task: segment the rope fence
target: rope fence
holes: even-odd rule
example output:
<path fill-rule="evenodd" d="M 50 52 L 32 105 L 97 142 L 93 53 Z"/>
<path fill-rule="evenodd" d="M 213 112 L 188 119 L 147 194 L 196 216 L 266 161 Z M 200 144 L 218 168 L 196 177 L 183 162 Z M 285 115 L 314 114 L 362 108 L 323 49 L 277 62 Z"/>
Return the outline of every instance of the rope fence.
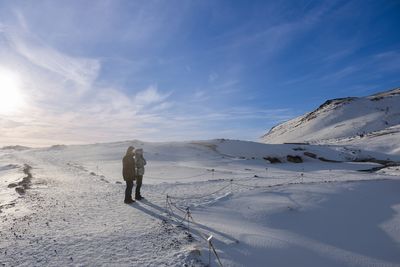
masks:
<path fill-rule="evenodd" d="M 247 176 L 247 173 L 243 173 L 243 176 L 239 176 L 229 179 L 219 179 L 222 181 L 222 185 L 218 188 L 210 193 L 193 195 L 175 195 L 152 192 L 162 197 L 165 196 L 165 209 L 167 214 L 170 219 L 174 218 L 179 225 L 187 225 L 187 230 L 190 237 L 190 223 L 199 225 L 201 225 L 194 220 L 190 207 L 194 205 L 190 203 L 181 204 L 179 201 L 186 201 L 203 199 L 217 194 L 229 188 L 230 188 L 230 193 L 233 193 L 235 188 L 256 189 L 271 190 L 274 188 L 289 185 L 304 183 L 304 174 L 300 171 L 297 176 L 282 182 L 263 185 L 254 185 L 244 184 L 244 180 L 258 178 L 260 182 L 263 179 L 270 179 L 268 169 L 266 167 L 264 175 L 253 174 L 252 176 Z M 213 254 L 218 262 L 219 266 L 223 266 L 214 244 L 212 243 L 213 235 L 208 235 L 204 233 L 199 229 L 192 226 L 192 231 L 197 232 L 200 238 L 207 243 L 209 251 L 209 266 L 211 266 L 211 254 Z M 199 177 L 211 174 L 214 181 L 215 169 L 207 169 L 207 170 L 195 175 L 176 178 L 170 177 L 171 178 L 163 177 L 154 177 L 146 175 L 146 178 L 157 180 L 185 180 Z M 97 173 L 101 172 L 98 166 L 96 166 Z M 310 184 L 317 183 L 314 181 L 309 181 Z M 329 180 L 319 181 L 320 182 L 330 182 Z"/>
<path fill-rule="evenodd" d="M 194 224 L 198 224 L 194 219 L 190 210 L 190 204 L 183 208 L 178 205 L 175 201 L 200 199 L 208 197 L 216 194 L 221 192 L 229 187 L 232 194 L 233 192 L 233 186 L 246 188 L 247 189 L 270 189 L 279 186 L 288 185 L 293 184 L 296 180 L 304 178 L 302 175 L 284 182 L 267 185 L 248 185 L 237 182 L 238 179 L 229 179 L 223 180 L 224 182 L 219 188 L 210 193 L 200 195 L 184 196 L 176 196 L 168 194 L 166 196 L 166 201 L 165 205 L 167 214 L 171 219 L 174 215 L 175 218 L 180 218 L 178 223 L 183 226 L 185 221 L 187 224 L 187 229 L 190 236 L 190 221 Z M 211 266 L 211 254 L 214 255 L 220 267 L 223 266 L 214 244 L 212 243 L 213 236 L 204 233 L 198 229 L 194 229 L 193 227 L 192 231 L 196 231 L 201 238 L 207 243 L 209 250 L 209 266 Z M 248 178 L 254 178 L 253 176 Z"/>
<path fill-rule="evenodd" d="M 179 224 L 184 225 L 185 220 L 187 223 L 187 229 L 190 237 L 191 237 L 190 230 L 190 222 L 195 223 L 193 224 L 198 224 L 194 219 L 191 212 L 189 207 L 187 207 L 185 211 L 179 207 L 174 203 L 172 202 L 170 197 L 167 194 L 166 198 L 166 202 L 167 212 L 170 218 L 173 214 L 176 217 L 178 217 L 174 212 L 173 208 L 185 215 L 180 219 Z M 213 243 L 212 242 L 213 237 L 212 235 L 208 236 L 199 230 L 197 228 L 197 230 L 193 228 L 193 231 L 196 231 L 203 240 L 206 241 L 209 248 L 209 262 L 208 266 L 211 266 L 211 251 L 215 256 L 217 260 L 220 267 L 223 267 L 222 263 Z"/>
<path fill-rule="evenodd" d="M 197 195 L 185 197 L 173 196 L 169 196 L 169 198 L 174 199 L 184 200 L 193 199 L 199 199 L 207 197 L 215 194 L 221 191 L 230 186 L 230 184 L 226 185 L 224 185 L 224 186 L 218 189 L 217 190 L 210 193 L 201 195 Z"/>
<path fill-rule="evenodd" d="M 146 175 L 146 178 L 148 178 L 156 180 L 184 180 L 204 176 L 210 173 L 210 171 L 206 170 L 208 171 L 202 172 L 202 173 L 190 176 L 181 177 L 177 178 L 171 177 L 158 177 L 150 176 Z"/>
<path fill-rule="evenodd" d="M 220 179 L 224 182 L 219 188 L 210 193 L 200 195 L 182 196 L 177 196 L 169 194 L 166 194 L 166 211 L 170 218 L 174 217 L 181 219 L 177 221 L 180 225 L 185 225 L 184 222 L 188 223 L 187 224 L 187 229 L 190 236 L 190 221 L 194 224 L 198 224 L 194 219 L 190 209 L 191 204 L 186 204 L 185 207 L 181 207 L 176 201 L 187 200 L 195 200 L 205 198 L 217 194 L 230 187 L 230 192 L 233 193 L 234 191 L 234 187 L 240 187 L 248 189 L 259 189 L 270 190 L 276 187 L 279 187 L 287 185 L 298 184 L 296 181 L 301 181 L 302 184 L 304 176 L 302 172 L 299 175 L 283 182 L 265 185 L 248 185 L 237 181 L 242 180 L 247 178 L 271 178 L 269 177 L 260 177 L 255 175 L 253 176 L 238 178 L 240 177 L 234 177 L 237 179 Z M 192 231 L 196 231 L 203 241 L 207 243 L 209 250 L 209 266 L 211 266 L 211 255 L 214 255 L 220 267 L 223 266 L 214 244 L 212 243 L 213 237 L 212 235 L 208 235 L 199 230 L 192 227 Z"/>
<path fill-rule="evenodd" d="M 301 174 L 288 180 L 278 183 L 263 185 L 251 185 L 243 183 L 245 179 L 249 179 L 262 178 L 256 181 L 260 181 L 263 179 L 269 179 L 273 177 L 260 176 L 256 175 L 249 176 L 235 177 L 231 179 L 218 179 L 223 182 L 220 187 L 210 193 L 193 195 L 172 195 L 169 193 L 162 193 L 152 192 L 161 197 L 165 196 L 165 209 L 166 213 L 171 220 L 175 220 L 179 225 L 185 225 L 186 221 L 186 227 L 189 235 L 191 238 L 191 230 L 197 232 L 199 237 L 207 244 L 209 251 L 209 266 L 211 266 L 211 255 L 214 255 L 220 267 L 223 266 L 214 244 L 212 243 L 213 236 L 202 232 L 194 227 L 190 228 L 190 223 L 200 225 L 200 224 L 195 221 L 191 212 L 190 208 L 193 204 L 189 203 L 181 204 L 180 201 L 187 202 L 191 200 L 197 200 L 209 197 L 217 194 L 229 188 L 230 188 L 230 193 L 233 193 L 235 188 L 256 189 L 270 190 L 274 188 L 284 186 L 286 185 L 299 184 L 298 180 L 302 181 L 299 183 L 304 183 L 304 177 L 303 173 L 298 173 Z M 207 169 L 207 171 L 199 174 L 177 178 L 169 178 L 172 180 L 181 180 L 194 178 L 206 175 L 212 173 L 214 179 L 215 169 Z M 167 178 L 153 177 L 145 175 L 147 178 L 156 179 L 169 179 Z M 319 181 L 323 183 L 328 181 Z M 316 183 L 311 181 L 308 183 Z"/>

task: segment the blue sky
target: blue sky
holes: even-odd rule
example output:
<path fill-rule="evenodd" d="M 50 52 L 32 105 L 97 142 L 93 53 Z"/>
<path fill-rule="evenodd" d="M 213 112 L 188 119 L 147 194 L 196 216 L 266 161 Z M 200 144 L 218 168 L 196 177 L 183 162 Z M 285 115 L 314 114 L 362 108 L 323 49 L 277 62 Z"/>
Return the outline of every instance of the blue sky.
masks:
<path fill-rule="evenodd" d="M 0 105 L 8 107 L 0 110 L 0 144 L 43 145 L 61 143 L 87 143 L 139 139 L 153 141 L 186 140 L 220 138 L 256 140 L 274 125 L 314 109 L 327 99 L 350 96 L 362 96 L 400 86 L 400 1 L 394 1 L 172 1 L 0 1 L 0 82 L 5 81 L 0 86 Z"/>

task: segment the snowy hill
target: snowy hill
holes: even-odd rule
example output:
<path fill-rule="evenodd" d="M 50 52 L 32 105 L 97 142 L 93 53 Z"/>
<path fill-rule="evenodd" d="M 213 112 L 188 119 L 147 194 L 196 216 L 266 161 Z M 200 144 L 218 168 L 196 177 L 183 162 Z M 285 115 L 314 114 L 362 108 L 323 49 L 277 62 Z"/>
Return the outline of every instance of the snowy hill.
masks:
<path fill-rule="evenodd" d="M 2 266 L 219 266 L 217 255 L 224 266 L 400 266 L 399 244 L 400 198 L 399 167 L 380 165 L 386 160 L 399 161 L 400 157 L 379 152 L 333 146 L 285 144 L 268 144 L 222 139 L 205 141 L 166 143 L 154 143 L 130 141 L 101 144 L 67 146 L 59 145 L 46 148 L 6 149 L 0 150 L 0 259 Z M 147 163 L 142 192 L 146 200 L 129 205 L 122 203 L 125 185 L 121 177 L 121 159 L 129 145 L 143 148 Z M 210 254 L 207 239 L 211 234 L 215 251 Z M 191 220 L 185 213 L 190 210 Z M 375 162 L 367 162 L 373 158 Z"/>
<path fill-rule="evenodd" d="M 400 153 L 400 135 L 399 127 L 400 123 L 400 88 L 360 98 L 352 97 L 329 100 L 327 101 L 314 111 L 288 121 L 274 127 L 265 135 L 262 138 L 265 143 L 291 143 L 302 142 L 322 144 L 336 144 L 345 145 L 366 146 L 372 149 L 379 148 L 381 152 L 384 151 L 388 153 L 396 154 Z"/>

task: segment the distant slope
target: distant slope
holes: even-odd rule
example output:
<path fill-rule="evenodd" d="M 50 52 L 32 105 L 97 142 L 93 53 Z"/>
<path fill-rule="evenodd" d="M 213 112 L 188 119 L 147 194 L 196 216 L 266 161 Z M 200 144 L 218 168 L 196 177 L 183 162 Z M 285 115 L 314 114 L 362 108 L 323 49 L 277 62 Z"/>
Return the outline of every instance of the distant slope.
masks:
<path fill-rule="evenodd" d="M 383 152 L 394 153 L 400 153 L 400 143 L 395 141 L 400 139 L 400 113 L 400 87 L 392 90 L 361 98 L 353 97 L 335 99 L 327 101 L 314 111 L 288 121 L 274 127 L 266 134 L 262 138 L 265 143 L 284 143 L 303 142 L 333 144 L 341 144 L 368 145 L 373 141 L 374 147 Z"/>

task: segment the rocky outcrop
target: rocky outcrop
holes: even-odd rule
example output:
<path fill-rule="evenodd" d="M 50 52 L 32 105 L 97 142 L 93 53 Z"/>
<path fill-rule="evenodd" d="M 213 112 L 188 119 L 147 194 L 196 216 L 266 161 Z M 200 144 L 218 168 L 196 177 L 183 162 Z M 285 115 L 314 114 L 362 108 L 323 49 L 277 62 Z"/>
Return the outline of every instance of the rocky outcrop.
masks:
<path fill-rule="evenodd" d="M 288 162 L 297 163 L 302 163 L 303 161 L 303 159 L 299 156 L 287 155 L 287 160 Z"/>
<path fill-rule="evenodd" d="M 8 186 L 8 188 L 15 188 L 16 192 L 18 192 L 20 195 L 25 194 L 26 190 L 30 188 L 32 177 L 31 171 L 32 167 L 30 165 L 26 164 L 25 163 L 23 170 L 24 174 L 26 175 L 20 182 L 16 183 L 10 183 Z"/>

